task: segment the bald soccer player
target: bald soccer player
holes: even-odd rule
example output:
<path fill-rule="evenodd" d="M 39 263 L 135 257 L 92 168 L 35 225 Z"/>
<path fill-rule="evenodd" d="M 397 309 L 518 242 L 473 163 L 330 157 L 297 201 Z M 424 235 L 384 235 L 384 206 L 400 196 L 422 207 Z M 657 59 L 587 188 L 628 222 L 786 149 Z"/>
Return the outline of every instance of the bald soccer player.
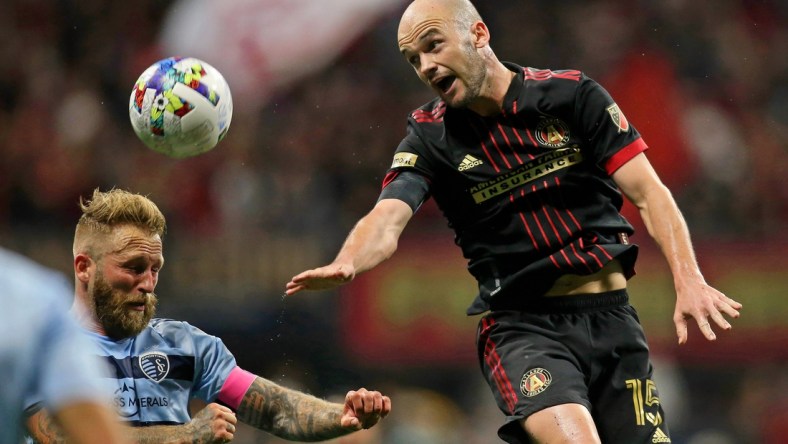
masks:
<path fill-rule="evenodd" d="M 400 51 L 420 79 L 439 96 L 409 114 L 407 133 L 396 150 L 376 206 L 356 224 L 332 264 L 294 275 L 285 292 L 331 289 L 380 264 L 395 252 L 400 234 L 420 205 L 431 195 L 444 214 L 478 284 L 478 294 L 466 313 L 480 316 L 477 339 L 479 365 L 506 419 L 498 435 L 509 443 L 644 443 L 671 442 L 656 386 L 644 333 L 634 308 L 628 303 L 627 282 L 633 274 L 638 248 L 628 241 L 634 229 L 620 213 L 624 196 L 633 203 L 671 267 L 677 296 L 674 318 L 679 344 L 688 341 L 688 320 L 692 317 L 706 340 L 715 340 L 712 324 L 724 331 L 732 328 L 725 316 L 737 318 L 742 305 L 709 286 L 699 270 L 686 224 L 669 190 L 664 186 L 646 157 L 647 145 L 605 89 L 580 71 L 540 69 L 499 61 L 490 45 L 490 32 L 473 5 L 467 0 L 414 0 L 401 17 L 397 38 Z"/>

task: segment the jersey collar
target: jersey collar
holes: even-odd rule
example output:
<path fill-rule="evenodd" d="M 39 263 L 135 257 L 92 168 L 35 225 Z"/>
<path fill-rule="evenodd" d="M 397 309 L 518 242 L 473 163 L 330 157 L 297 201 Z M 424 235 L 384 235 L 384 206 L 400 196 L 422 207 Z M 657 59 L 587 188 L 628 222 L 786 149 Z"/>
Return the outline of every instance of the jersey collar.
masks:
<path fill-rule="evenodd" d="M 503 63 L 506 68 L 516 73 L 512 80 L 503 100 L 502 108 L 505 114 L 512 114 L 516 113 L 517 109 L 522 108 L 522 103 L 518 106 L 516 103 L 520 97 L 524 83 L 524 68 L 514 63 L 504 61 Z"/>

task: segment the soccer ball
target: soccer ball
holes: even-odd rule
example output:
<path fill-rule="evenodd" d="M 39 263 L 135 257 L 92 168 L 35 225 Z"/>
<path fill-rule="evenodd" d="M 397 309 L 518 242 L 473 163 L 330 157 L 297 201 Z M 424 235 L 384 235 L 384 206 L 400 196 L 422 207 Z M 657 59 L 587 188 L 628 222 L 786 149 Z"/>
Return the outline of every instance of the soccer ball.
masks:
<path fill-rule="evenodd" d="M 198 155 L 214 148 L 226 135 L 231 122 L 233 107 L 229 86 L 219 71 L 203 61 L 189 57 L 170 57 L 156 62 L 144 71 L 135 84 L 130 96 L 129 107 L 130 120 L 134 131 L 144 144 L 153 150 L 174 158 L 183 158 Z"/>

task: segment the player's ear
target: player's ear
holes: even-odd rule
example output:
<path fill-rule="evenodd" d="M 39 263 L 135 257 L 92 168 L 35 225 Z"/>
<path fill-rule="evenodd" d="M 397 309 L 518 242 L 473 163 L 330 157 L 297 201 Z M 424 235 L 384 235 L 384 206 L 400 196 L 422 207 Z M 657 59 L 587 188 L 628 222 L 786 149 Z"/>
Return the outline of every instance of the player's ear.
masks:
<path fill-rule="evenodd" d="M 74 264 L 75 276 L 80 282 L 87 283 L 90 279 L 91 274 L 93 266 L 95 265 L 94 261 L 90 257 L 90 256 L 84 253 L 80 253 L 75 256 L 74 260 Z"/>
<path fill-rule="evenodd" d="M 480 21 L 476 21 L 471 28 L 472 36 L 475 48 L 481 48 L 489 45 L 490 39 L 490 35 L 489 30 L 484 22 Z"/>

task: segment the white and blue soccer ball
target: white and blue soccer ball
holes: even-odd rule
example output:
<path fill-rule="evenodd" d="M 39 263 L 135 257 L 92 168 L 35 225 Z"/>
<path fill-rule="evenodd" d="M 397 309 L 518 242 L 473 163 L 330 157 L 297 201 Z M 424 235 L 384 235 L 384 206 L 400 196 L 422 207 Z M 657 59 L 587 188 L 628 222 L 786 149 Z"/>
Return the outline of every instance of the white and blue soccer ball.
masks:
<path fill-rule="evenodd" d="M 229 86 L 220 72 L 204 61 L 190 57 L 170 57 L 156 62 L 144 71 L 135 84 L 130 96 L 129 107 L 130 120 L 134 131 L 144 144 L 151 149 L 174 158 L 184 158 L 194 156 L 213 149 L 227 134 L 232 118 L 233 104 Z"/>

